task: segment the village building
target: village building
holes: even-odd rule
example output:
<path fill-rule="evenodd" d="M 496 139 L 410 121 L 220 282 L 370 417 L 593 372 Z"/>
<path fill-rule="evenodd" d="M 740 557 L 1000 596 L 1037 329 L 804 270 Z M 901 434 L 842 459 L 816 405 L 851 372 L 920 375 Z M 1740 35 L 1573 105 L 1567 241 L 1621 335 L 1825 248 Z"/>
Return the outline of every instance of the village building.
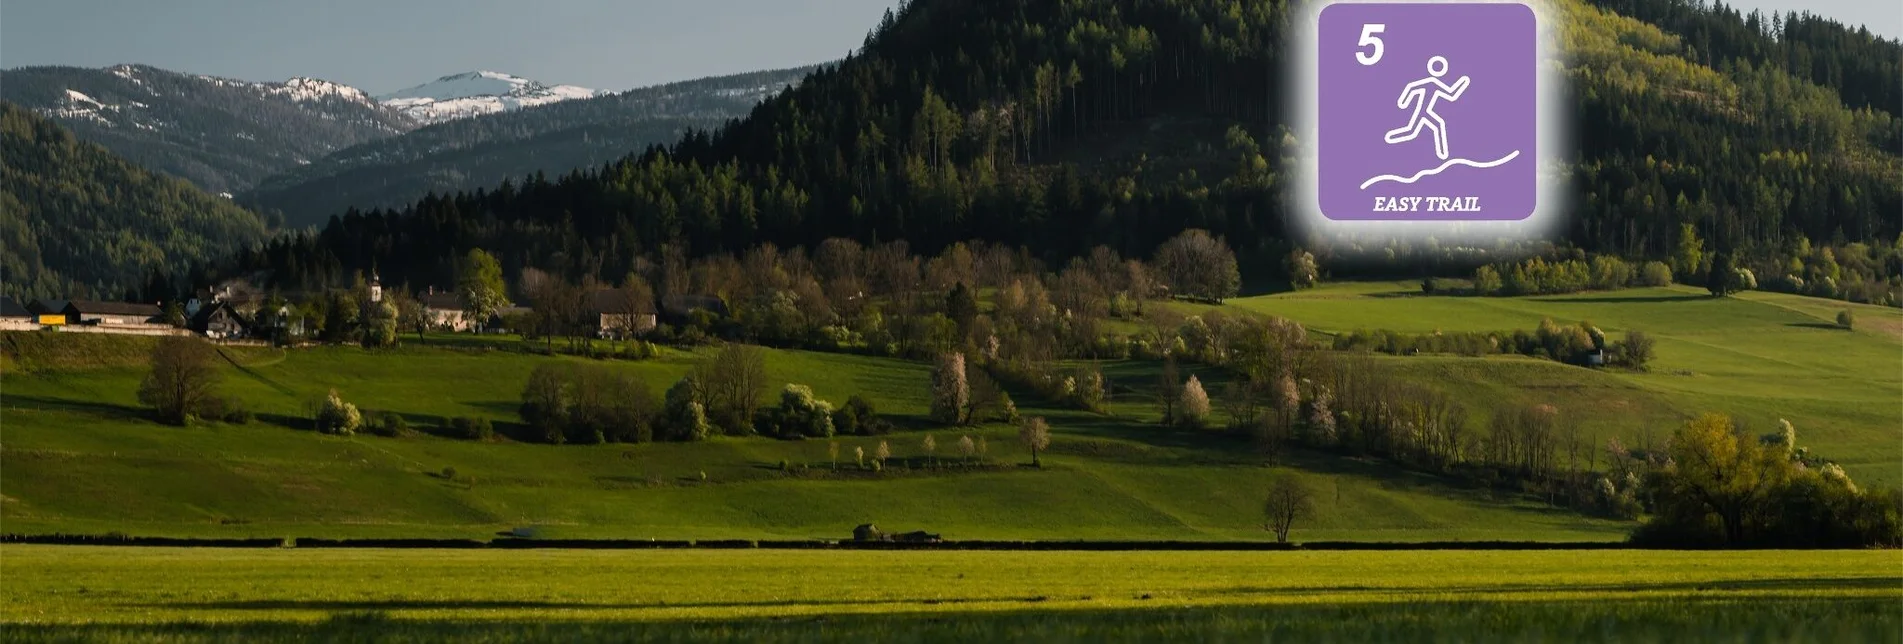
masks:
<path fill-rule="evenodd" d="M 40 328 L 37 317 L 23 305 L 11 297 L 0 296 L 0 330 L 35 330 Z"/>
<path fill-rule="evenodd" d="M 206 306 L 215 303 L 223 303 L 229 305 L 236 311 L 245 315 L 254 315 L 266 299 L 266 294 L 246 280 L 238 279 L 230 279 L 209 288 L 200 289 L 186 302 L 184 312 L 188 319 L 195 317 Z"/>
<path fill-rule="evenodd" d="M 584 314 L 586 322 L 594 326 L 597 337 L 605 339 L 624 339 L 644 334 L 656 328 L 657 319 L 652 302 L 634 302 L 629 300 L 626 292 L 613 289 L 602 289 L 589 294 L 585 304 Z"/>
<path fill-rule="evenodd" d="M 163 326 L 162 318 L 163 312 L 161 308 L 154 304 L 96 301 L 70 301 L 64 309 L 67 319 L 67 324 L 102 326 Z"/>
<path fill-rule="evenodd" d="M 188 321 L 188 329 L 214 340 L 237 339 L 248 336 L 247 326 L 235 307 L 223 302 L 216 302 L 208 306 L 202 306 Z"/>
<path fill-rule="evenodd" d="M 62 299 L 38 299 L 30 302 L 25 306 L 36 319 L 37 323 L 43 326 L 62 326 L 68 324 L 69 320 L 66 310 L 70 302 Z"/>
<path fill-rule="evenodd" d="M 454 292 L 438 291 L 431 287 L 424 293 L 417 296 L 418 303 L 423 307 L 431 327 L 458 332 L 466 332 L 471 329 L 460 295 Z"/>

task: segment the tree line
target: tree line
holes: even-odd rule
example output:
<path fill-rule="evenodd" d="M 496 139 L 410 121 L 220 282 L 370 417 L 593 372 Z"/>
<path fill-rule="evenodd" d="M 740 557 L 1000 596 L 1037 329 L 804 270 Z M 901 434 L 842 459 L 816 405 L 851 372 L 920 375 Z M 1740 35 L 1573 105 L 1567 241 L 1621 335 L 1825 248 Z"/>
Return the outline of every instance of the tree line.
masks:
<path fill-rule="evenodd" d="M 748 118 L 596 168 L 419 200 L 403 209 L 346 210 L 316 234 L 286 238 L 236 259 L 225 271 L 268 271 L 285 288 L 335 284 L 372 265 L 402 281 L 441 282 L 468 247 L 494 251 L 510 272 L 533 265 L 577 281 L 586 274 L 613 281 L 670 246 L 692 256 L 736 252 L 763 243 L 810 247 L 832 236 L 870 242 L 903 239 L 927 254 L 969 238 L 1028 248 L 1047 262 L 1081 256 L 1100 244 L 1128 256 L 1154 247 L 1184 227 L 1205 228 L 1232 241 L 1242 262 L 1270 267 L 1288 248 L 1282 200 L 1285 148 L 1294 142 L 1279 126 L 1272 56 L 1288 18 L 1282 5 L 1097 0 L 1064 4 L 910 2 L 889 16 L 855 55 L 814 71 L 800 86 L 758 106 Z M 1759 49 L 1741 48 L 1709 68 L 1683 35 L 1583 6 L 1567 13 L 1567 45 L 1581 62 L 1570 70 L 1581 155 L 1570 171 L 1580 196 L 1568 241 L 1586 252 L 1663 260 L 1689 224 L 1713 246 L 1751 260 L 1807 237 L 1837 247 L 1895 239 L 1903 172 L 1889 142 L 1903 127 L 1885 108 L 1846 108 L 1834 89 L 1794 75 Z M 1143 123 L 1183 120 L 1226 124 L 1226 136 L 1196 142 L 1194 154 L 1158 147 L 1131 158 L 1101 155 L 1079 166 L 1067 162 L 1087 141 L 1128 136 Z M 1186 164 L 1186 156 L 1217 161 Z"/>

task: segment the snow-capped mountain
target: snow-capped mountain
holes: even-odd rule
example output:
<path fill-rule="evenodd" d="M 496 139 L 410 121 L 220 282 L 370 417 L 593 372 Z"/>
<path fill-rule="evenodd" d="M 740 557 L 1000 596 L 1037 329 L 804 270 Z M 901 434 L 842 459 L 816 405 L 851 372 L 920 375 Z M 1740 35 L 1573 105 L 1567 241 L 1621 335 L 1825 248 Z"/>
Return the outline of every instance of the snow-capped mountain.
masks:
<path fill-rule="evenodd" d="M 189 180 L 210 193 L 235 193 L 251 187 L 266 176 L 314 161 L 343 148 L 407 132 L 418 124 L 398 111 L 382 106 L 356 87 L 300 76 L 281 83 L 257 82 L 179 73 L 141 65 L 120 65 L 101 69 L 66 67 L 25 67 L 0 72 L 0 97 L 63 124 L 83 139 L 97 143 L 144 167 Z"/>
<path fill-rule="evenodd" d="M 549 85 L 512 75 L 489 71 L 478 71 L 448 76 L 415 87 L 376 97 L 382 105 L 400 111 L 420 123 L 429 124 L 575 99 L 595 97 L 605 92 L 569 85 Z"/>
<path fill-rule="evenodd" d="M 798 83 L 815 68 L 804 67 L 699 79 L 462 118 L 340 150 L 311 164 L 290 168 L 236 198 L 242 203 L 282 214 L 290 225 L 322 224 L 328 216 L 348 209 L 399 208 L 430 192 L 441 195 L 487 187 L 543 171 L 556 177 L 578 168 L 592 168 L 658 144 L 674 144 L 687 129 L 713 130 L 728 120 L 746 115 L 762 100 Z M 483 81 L 469 77 L 464 86 Z"/>

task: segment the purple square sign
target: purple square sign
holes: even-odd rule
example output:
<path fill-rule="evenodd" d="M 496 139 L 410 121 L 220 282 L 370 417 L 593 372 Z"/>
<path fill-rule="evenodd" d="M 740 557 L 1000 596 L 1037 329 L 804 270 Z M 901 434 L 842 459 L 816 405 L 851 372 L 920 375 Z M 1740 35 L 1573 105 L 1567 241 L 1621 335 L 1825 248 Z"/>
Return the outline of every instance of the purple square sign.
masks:
<path fill-rule="evenodd" d="M 1534 214 L 1537 197 L 1538 90 L 1537 17 L 1527 5 L 1508 3 L 1348 3 L 1329 5 L 1320 12 L 1317 39 L 1318 199 L 1322 215 L 1333 220 L 1410 220 L 1473 221 L 1523 220 Z"/>

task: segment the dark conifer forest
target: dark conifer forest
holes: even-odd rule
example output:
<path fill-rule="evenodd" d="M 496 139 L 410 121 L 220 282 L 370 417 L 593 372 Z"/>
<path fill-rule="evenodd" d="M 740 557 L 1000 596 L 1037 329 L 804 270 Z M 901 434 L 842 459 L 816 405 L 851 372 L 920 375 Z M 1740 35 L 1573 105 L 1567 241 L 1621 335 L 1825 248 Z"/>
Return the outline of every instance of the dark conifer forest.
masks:
<path fill-rule="evenodd" d="M 924 255 L 968 239 L 1021 247 L 1052 263 L 1083 255 L 1099 245 L 1136 258 L 1186 228 L 1205 228 L 1234 246 L 1250 283 L 1263 283 L 1293 247 L 1313 244 L 1285 231 L 1288 150 L 1296 143 L 1280 115 L 1282 52 L 1291 16 L 1286 3 L 1225 0 L 915 0 L 884 16 L 856 52 L 754 108 L 748 116 L 592 168 L 513 179 L 473 191 L 423 195 L 402 208 L 353 207 L 331 214 L 315 233 L 296 233 L 192 269 L 189 279 L 258 274 L 277 288 L 299 290 L 346 284 L 355 272 L 376 269 L 388 280 L 419 285 L 451 283 L 456 259 L 474 247 L 493 252 L 511 278 L 532 267 L 575 281 L 590 277 L 613 281 L 669 250 L 689 257 L 739 252 L 759 244 L 810 248 L 833 236 L 873 243 L 903 240 Z M 1803 249 L 1860 245 L 1882 281 L 1903 272 L 1893 261 L 1903 203 L 1903 124 L 1895 113 L 1903 88 L 1903 46 L 1816 16 L 1747 14 L 1703 0 L 1556 2 L 1576 153 L 1567 171 L 1577 198 L 1559 247 L 1632 259 L 1664 259 L 1693 235 L 1709 248 L 1758 262 Z M 1390 247 L 1386 266 L 1355 267 L 1319 247 L 1316 254 L 1331 271 L 1465 274 L 1498 256 L 1459 266 L 1417 266 L 1422 250 Z"/>
<path fill-rule="evenodd" d="M 0 240 L 0 293 L 18 297 L 115 298 L 143 287 L 156 270 L 227 255 L 263 243 L 268 230 L 258 215 L 199 190 L 186 181 L 148 171 L 108 152 L 102 146 L 77 140 L 69 130 L 7 102 L 0 102 Z"/>
<path fill-rule="evenodd" d="M 1285 4 L 1200 0 L 1076 0 L 1036 2 L 918 0 L 885 17 L 854 56 L 815 72 L 799 88 L 761 104 L 748 118 L 604 165 L 557 177 L 531 177 L 468 193 L 428 196 L 403 209 L 340 212 L 316 235 L 281 239 L 239 260 L 237 270 L 268 269 L 287 288 L 333 284 L 368 266 L 412 283 L 446 283 L 455 257 L 472 246 L 493 250 L 511 272 L 527 267 L 611 279 L 668 244 L 697 255 L 737 251 L 758 243 L 809 247 L 828 237 L 906 241 L 922 253 L 968 238 L 1022 246 L 1053 260 L 1081 255 L 1097 244 L 1138 257 L 1183 228 L 1201 227 L 1226 237 L 1248 264 L 1285 253 L 1282 151 L 1289 141 L 1278 110 L 1278 59 L 1289 17 Z M 1900 91 L 1899 44 L 1814 17 L 1767 18 L 1718 6 L 1613 0 L 1605 8 L 1562 3 L 1578 152 L 1572 178 L 1579 196 L 1566 242 L 1590 252 L 1660 258 L 1671 251 L 1687 222 L 1714 247 L 1770 252 L 1798 240 L 1892 244 L 1897 237 L 1903 127 L 1892 112 Z"/>

